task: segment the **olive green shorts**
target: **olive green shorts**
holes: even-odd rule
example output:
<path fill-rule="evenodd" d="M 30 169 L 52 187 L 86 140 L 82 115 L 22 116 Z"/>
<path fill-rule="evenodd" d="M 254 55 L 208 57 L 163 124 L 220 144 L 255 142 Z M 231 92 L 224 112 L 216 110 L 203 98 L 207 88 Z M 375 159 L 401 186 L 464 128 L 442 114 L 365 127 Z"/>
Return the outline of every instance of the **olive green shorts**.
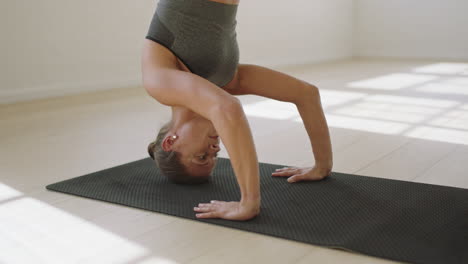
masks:
<path fill-rule="evenodd" d="M 146 38 L 156 42 L 164 46 L 168 49 L 186 65 L 192 73 L 200 76 L 221 87 L 229 83 L 233 78 L 237 68 L 239 60 L 239 51 L 236 32 L 236 16 L 238 5 L 227 4 L 205 0 L 160 0 L 158 4 L 150 25 Z"/>

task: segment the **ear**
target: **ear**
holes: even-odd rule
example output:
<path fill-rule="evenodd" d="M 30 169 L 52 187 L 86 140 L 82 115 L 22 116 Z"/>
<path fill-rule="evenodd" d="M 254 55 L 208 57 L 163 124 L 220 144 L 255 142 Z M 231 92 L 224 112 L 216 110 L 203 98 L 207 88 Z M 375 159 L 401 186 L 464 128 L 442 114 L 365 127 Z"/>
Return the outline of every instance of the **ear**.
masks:
<path fill-rule="evenodd" d="M 173 149 L 173 145 L 175 141 L 169 136 L 168 136 L 166 137 L 165 137 L 161 144 L 162 144 L 162 149 L 167 152 L 172 151 Z"/>

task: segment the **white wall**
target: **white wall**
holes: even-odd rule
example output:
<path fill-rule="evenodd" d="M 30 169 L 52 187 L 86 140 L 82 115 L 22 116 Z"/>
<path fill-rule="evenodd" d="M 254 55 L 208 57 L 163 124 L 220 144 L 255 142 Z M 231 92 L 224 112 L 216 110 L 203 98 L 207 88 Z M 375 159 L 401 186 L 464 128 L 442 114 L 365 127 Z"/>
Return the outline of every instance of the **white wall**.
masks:
<path fill-rule="evenodd" d="M 464 0 L 356 0 L 355 13 L 355 44 L 354 55 L 359 56 L 384 57 L 446 59 L 464 60 L 468 59 L 468 1 Z"/>
<path fill-rule="evenodd" d="M 146 31 L 145 27 L 152 12 L 152 1 L 104 0 L 100 1 L 86 0 L 77 1 L 67 0 L 43 0 L 39 1 L 19 0 L 6 0 L 6 23 L 2 23 L 2 48 L 0 52 L 5 52 L 6 60 L 0 63 L 6 63 L 7 70 L 1 72 L 0 102 L 19 101 L 105 89 L 134 86 L 140 82 L 139 70 L 139 61 L 141 40 Z"/>
<path fill-rule="evenodd" d="M 352 56 L 353 22 L 353 8 L 354 4 L 353 0 L 292 0 L 282 1 L 260 0 L 241 0 L 238 12 L 238 39 L 240 47 L 240 61 L 246 63 L 253 63 L 265 65 L 277 65 L 311 63 L 347 58 Z"/>
<path fill-rule="evenodd" d="M 2 14 L 0 24 L 1 36 L 0 59 L 0 103 L 5 103 L 122 87 L 139 87 L 141 83 L 140 62 L 141 47 L 157 2 L 153 1 L 103 0 L 98 1 L 88 0 L 75 1 L 67 0 L 5 0 L 0 5 Z M 294 0 L 288 1 L 252 0 L 241 0 L 237 15 L 238 25 L 237 30 L 241 63 L 254 63 L 272 67 L 283 64 L 311 63 L 351 57 L 352 50 L 353 0 Z"/>

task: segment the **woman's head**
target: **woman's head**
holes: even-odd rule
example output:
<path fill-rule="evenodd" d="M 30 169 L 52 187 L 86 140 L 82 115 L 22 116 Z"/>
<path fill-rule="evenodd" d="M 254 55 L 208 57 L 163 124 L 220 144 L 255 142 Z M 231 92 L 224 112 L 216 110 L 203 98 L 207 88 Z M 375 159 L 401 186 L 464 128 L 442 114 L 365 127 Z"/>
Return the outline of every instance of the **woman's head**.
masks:
<path fill-rule="evenodd" d="M 180 123 L 177 128 L 171 120 L 161 128 L 155 141 L 151 142 L 148 146 L 148 153 L 156 163 L 162 174 L 166 176 L 170 180 L 177 183 L 188 184 L 197 184 L 207 182 L 216 164 L 216 158 L 217 154 L 220 150 L 219 145 L 219 138 L 211 122 L 203 117 L 199 116 Z"/>

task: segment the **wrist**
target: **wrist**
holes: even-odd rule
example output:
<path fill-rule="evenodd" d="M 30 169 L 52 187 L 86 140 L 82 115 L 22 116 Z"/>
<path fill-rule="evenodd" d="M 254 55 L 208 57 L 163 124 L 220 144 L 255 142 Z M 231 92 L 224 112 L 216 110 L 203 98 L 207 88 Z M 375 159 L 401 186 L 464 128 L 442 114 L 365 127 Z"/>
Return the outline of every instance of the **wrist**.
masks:
<path fill-rule="evenodd" d="M 315 163 L 315 167 L 319 168 L 320 169 L 329 169 L 331 170 L 333 166 L 333 161 L 331 160 L 326 160 L 320 161 L 316 160 Z"/>
<path fill-rule="evenodd" d="M 240 204 L 241 207 L 248 212 L 253 215 L 258 215 L 260 212 L 260 198 L 256 199 L 241 199 Z"/>
<path fill-rule="evenodd" d="M 316 169 L 320 172 L 328 175 L 328 174 L 332 172 L 333 164 L 330 160 L 329 162 L 316 162 L 315 165 Z"/>
<path fill-rule="evenodd" d="M 240 202 L 241 205 L 249 207 L 260 207 L 261 201 L 259 194 L 258 196 L 252 196 L 246 197 L 248 196 L 242 196 Z"/>

